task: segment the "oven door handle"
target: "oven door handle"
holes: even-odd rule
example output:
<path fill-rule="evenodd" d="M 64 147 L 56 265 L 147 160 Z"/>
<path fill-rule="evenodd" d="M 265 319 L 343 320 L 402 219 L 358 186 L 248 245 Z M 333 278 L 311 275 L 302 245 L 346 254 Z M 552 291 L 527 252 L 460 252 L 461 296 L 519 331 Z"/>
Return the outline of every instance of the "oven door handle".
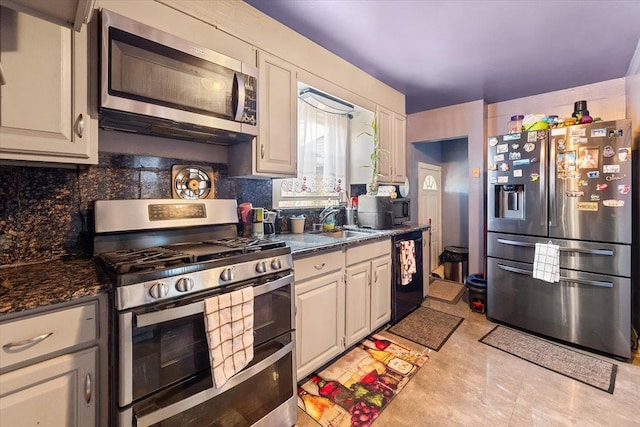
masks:
<path fill-rule="evenodd" d="M 204 312 L 204 299 L 184 306 L 177 307 L 146 313 L 136 314 L 135 319 L 137 327 L 144 327 L 157 324 L 168 321 L 186 317 Z M 286 276 L 259 286 L 254 287 L 254 298 L 262 295 L 266 293 L 287 285 L 293 283 L 293 275 L 290 274 Z"/>

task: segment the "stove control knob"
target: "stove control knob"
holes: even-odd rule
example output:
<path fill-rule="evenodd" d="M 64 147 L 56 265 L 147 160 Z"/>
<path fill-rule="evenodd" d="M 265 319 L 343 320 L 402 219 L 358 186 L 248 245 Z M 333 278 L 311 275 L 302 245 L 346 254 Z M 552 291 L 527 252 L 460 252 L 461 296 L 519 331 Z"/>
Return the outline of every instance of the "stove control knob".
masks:
<path fill-rule="evenodd" d="M 260 261 L 256 266 L 256 272 L 261 274 L 266 272 L 267 270 L 267 265 L 265 261 Z"/>
<path fill-rule="evenodd" d="M 233 268 L 227 268 L 223 270 L 220 276 L 221 280 L 225 281 L 229 281 L 233 280 L 235 276 Z"/>
<path fill-rule="evenodd" d="M 181 278 L 176 282 L 175 287 L 178 292 L 187 292 L 193 289 L 194 285 L 194 283 L 193 279 L 186 277 L 182 277 L 184 278 Z"/>
<path fill-rule="evenodd" d="M 282 268 L 282 263 L 280 259 L 278 258 L 276 258 L 272 260 L 271 264 L 271 268 L 275 270 L 278 270 Z"/>
<path fill-rule="evenodd" d="M 162 298 L 166 296 L 168 292 L 168 288 L 166 284 L 163 282 L 158 282 L 150 287 L 149 290 L 149 294 L 152 298 L 157 299 L 158 299 Z"/>

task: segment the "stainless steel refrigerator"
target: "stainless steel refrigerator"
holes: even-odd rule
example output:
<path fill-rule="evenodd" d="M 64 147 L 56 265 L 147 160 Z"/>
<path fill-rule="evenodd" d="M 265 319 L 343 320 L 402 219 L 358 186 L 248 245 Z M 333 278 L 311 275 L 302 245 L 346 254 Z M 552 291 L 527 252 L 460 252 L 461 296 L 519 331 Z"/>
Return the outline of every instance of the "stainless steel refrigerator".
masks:
<path fill-rule="evenodd" d="M 632 187 L 632 177 L 638 170 L 632 159 L 631 120 L 620 120 L 491 137 L 488 139 L 487 250 L 487 314 L 490 319 L 625 359 L 629 358 L 633 338 L 632 323 L 632 197 L 637 197 L 638 190 Z M 536 243 L 551 243 L 559 246 L 560 281 L 552 283 L 533 278 L 533 263 Z M 637 228 L 639 222 L 637 216 L 633 222 Z"/>

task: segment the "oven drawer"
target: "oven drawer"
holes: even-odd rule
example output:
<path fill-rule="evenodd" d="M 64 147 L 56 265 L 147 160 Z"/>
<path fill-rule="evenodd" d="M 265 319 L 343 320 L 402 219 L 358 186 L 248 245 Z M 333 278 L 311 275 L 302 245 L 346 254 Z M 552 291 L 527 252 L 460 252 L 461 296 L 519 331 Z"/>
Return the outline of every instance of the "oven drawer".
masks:
<path fill-rule="evenodd" d="M 97 336 L 97 303 L 91 303 L 0 324 L 0 370 L 15 364 L 20 363 L 95 340 Z"/>
<path fill-rule="evenodd" d="M 297 417 L 297 410 L 294 375 L 295 371 L 295 336 L 292 332 L 256 347 L 253 361 L 221 387 L 217 389 L 212 388 L 210 371 L 198 375 L 123 410 L 119 414 L 119 426 L 154 427 L 182 427 L 186 425 L 255 426 L 294 425 Z"/>

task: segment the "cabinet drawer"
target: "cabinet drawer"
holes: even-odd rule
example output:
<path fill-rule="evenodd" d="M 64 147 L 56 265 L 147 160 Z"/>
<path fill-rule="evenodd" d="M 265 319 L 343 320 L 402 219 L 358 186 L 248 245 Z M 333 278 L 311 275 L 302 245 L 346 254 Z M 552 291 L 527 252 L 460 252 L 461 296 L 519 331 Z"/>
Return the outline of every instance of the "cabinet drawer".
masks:
<path fill-rule="evenodd" d="M 97 339 L 97 302 L 87 304 L 66 309 L 0 324 L 0 369 L 5 368 L 19 362 L 22 362 Z"/>
<path fill-rule="evenodd" d="M 344 265 L 344 252 L 339 250 L 294 260 L 294 273 L 296 282 L 319 275 L 323 275 L 336 270 L 341 269 Z"/>
<path fill-rule="evenodd" d="M 374 243 L 370 243 L 352 247 L 348 247 L 346 253 L 346 265 L 348 266 L 382 256 L 389 255 L 391 254 L 391 244 L 390 240 L 382 240 Z"/>

